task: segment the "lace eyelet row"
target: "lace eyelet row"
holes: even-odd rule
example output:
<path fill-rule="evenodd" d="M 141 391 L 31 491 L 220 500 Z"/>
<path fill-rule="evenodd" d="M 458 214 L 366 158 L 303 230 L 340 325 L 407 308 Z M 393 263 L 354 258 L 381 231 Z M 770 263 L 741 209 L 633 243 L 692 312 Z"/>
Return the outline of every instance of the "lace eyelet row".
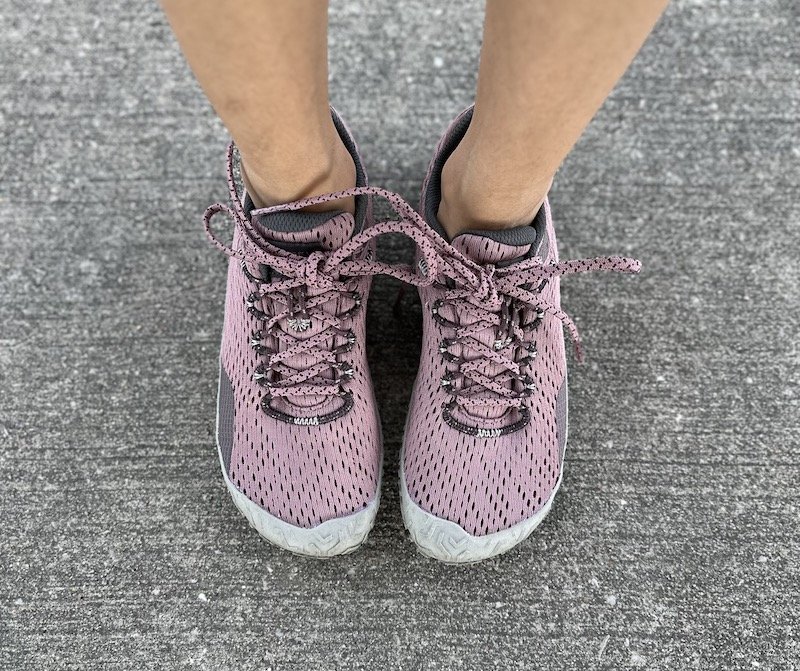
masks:
<path fill-rule="evenodd" d="M 449 351 L 451 347 L 459 342 L 458 338 L 445 338 L 440 341 L 438 349 L 445 362 L 456 366 L 456 370 L 448 370 L 440 377 L 440 387 L 453 396 L 442 407 L 442 415 L 445 422 L 453 428 L 463 433 L 480 437 L 498 437 L 523 429 L 530 421 L 531 414 L 529 408 L 523 405 L 517 408 L 520 416 L 518 420 L 504 427 L 498 428 L 483 428 L 467 424 L 455 418 L 453 412 L 458 405 L 458 392 L 455 387 L 455 380 L 461 375 L 460 366 L 467 361 Z M 431 306 L 431 317 L 444 328 L 457 329 L 460 325 L 442 316 L 440 311 L 445 302 L 440 298 L 436 298 Z M 517 392 L 519 399 L 529 399 L 536 389 L 535 381 L 528 373 L 516 377 L 523 388 Z M 525 348 L 525 355 L 517 363 L 522 368 L 528 366 L 537 356 L 536 344 L 532 342 L 517 341 L 518 345 Z M 543 311 L 537 309 L 532 320 L 519 326 L 524 331 L 529 332 L 538 328 L 542 322 L 544 315 Z M 513 334 L 498 338 L 493 345 L 494 351 L 501 351 L 515 342 L 516 338 Z M 506 315 L 505 327 L 507 334 L 511 327 L 510 318 Z M 497 342 L 503 343 L 498 347 Z"/>
<path fill-rule="evenodd" d="M 337 361 L 330 366 L 338 374 L 330 383 L 338 386 L 336 394 L 342 401 L 339 407 L 327 413 L 310 416 L 298 416 L 280 410 L 274 406 L 275 395 L 271 392 L 279 383 L 273 379 L 276 371 L 268 361 L 257 365 L 251 378 L 266 391 L 260 401 L 260 406 L 267 415 L 279 421 L 295 425 L 314 426 L 337 420 L 347 414 L 354 405 L 353 393 L 343 386 L 355 377 L 355 369 L 352 364 L 346 361 Z M 266 337 L 276 337 L 280 329 L 276 324 L 268 330 L 256 329 L 249 334 L 249 346 L 257 355 L 270 357 L 278 352 L 266 345 Z M 267 322 L 271 316 L 258 307 L 263 299 L 259 291 L 252 291 L 245 299 L 245 305 L 248 313 L 258 321 Z M 356 333 L 351 329 L 333 335 L 344 336 L 344 342 L 331 349 L 335 357 L 351 351 L 357 342 Z M 301 332 L 311 327 L 311 319 L 303 306 L 302 311 L 295 313 L 288 320 L 292 329 Z M 339 316 L 342 320 L 353 317 L 362 306 L 362 295 L 356 291 L 351 291 L 345 295 L 353 302 L 353 306 Z M 254 274 L 247 267 L 246 263 L 242 262 L 241 267 L 246 278 L 256 285 L 268 284 L 270 280 Z"/>

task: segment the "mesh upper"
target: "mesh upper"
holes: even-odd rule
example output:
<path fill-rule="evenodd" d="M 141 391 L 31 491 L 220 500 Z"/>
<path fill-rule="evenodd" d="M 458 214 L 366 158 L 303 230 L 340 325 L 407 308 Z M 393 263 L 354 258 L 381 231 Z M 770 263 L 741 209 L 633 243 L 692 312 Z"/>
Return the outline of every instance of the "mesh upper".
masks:
<path fill-rule="evenodd" d="M 264 391 L 252 378 L 253 371 L 262 360 L 249 345 L 249 334 L 260 325 L 246 310 L 244 299 L 253 288 L 242 272 L 238 262 L 231 261 L 228 273 L 228 289 L 222 351 L 222 365 L 231 380 L 234 403 L 234 425 L 229 477 L 240 491 L 275 517 L 298 526 L 311 527 L 329 519 L 346 515 L 364 507 L 376 496 L 380 467 L 380 432 L 363 345 L 365 332 L 363 315 L 353 320 L 358 343 L 347 356 L 356 370 L 355 378 L 347 385 L 354 393 L 355 407 L 341 419 L 317 426 L 296 426 L 266 416 L 259 405 Z"/>
<path fill-rule="evenodd" d="M 469 533 L 478 536 L 500 531 L 531 517 L 546 503 L 554 489 L 561 473 L 560 441 L 565 434 L 565 409 L 558 407 L 559 392 L 565 383 L 566 366 L 562 325 L 557 318 L 545 314 L 542 324 L 531 334 L 539 352 L 529 370 L 537 386 L 529 402 L 531 421 L 524 429 L 499 437 L 485 438 L 465 434 L 443 421 L 442 406 L 451 398 L 439 381 L 449 368 L 438 349 L 446 330 L 432 318 L 430 307 L 442 291 L 432 288 L 421 288 L 420 293 L 423 306 L 423 340 L 420 366 L 412 397 L 405 439 L 402 466 L 408 492 L 415 503 L 431 514 L 455 522 Z M 506 261 L 527 251 L 485 237 L 465 236 L 453 242 L 460 251 L 479 263 Z M 541 249 L 548 261 L 557 261 L 557 248 L 549 207 L 545 204 L 546 234 Z M 556 306 L 560 303 L 559 280 L 554 277 L 541 292 L 542 298 Z M 440 154 L 443 146 L 453 146 L 452 138 L 446 134 L 436 152 Z M 430 192 L 424 188 L 420 212 L 430 211 L 425 195 Z M 456 121 L 451 128 L 463 133 L 463 122 Z M 441 156 L 437 156 L 431 166 L 442 166 Z M 426 187 L 432 178 L 429 171 Z"/>
<path fill-rule="evenodd" d="M 362 307 L 346 325 L 355 332 L 356 342 L 352 350 L 342 356 L 355 368 L 355 376 L 345 387 L 353 393 L 354 407 L 340 419 L 314 426 L 289 424 L 267 415 L 259 405 L 265 390 L 252 378 L 255 368 L 265 360 L 250 347 L 250 334 L 262 324 L 248 312 L 244 302 L 255 286 L 244 274 L 239 261 L 232 258 L 229 265 L 221 355 L 221 364 L 231 383 L 233 404 L 232 443 L 228 476 L 235 486 L 252 501 L 277 518 L 299 527 L 310 528 L 327 520 L 348 515 L 365 507 L 375 498 L 380 476 L 381 447 L 379 423 L 364 349 L 366 304 L 370 283 L 368 277 L 358 281 L 358 288 L 363 298 Z M 312 230 L 283 233 L 274 237 L 283 241 L 327 248 L 337 248 L 350 237 L 354 226 L 350 215 L 339 215 Z M 337 403 L 339 399 L 327 399 L 322 403 L 306 408 L 311 413 L 324 413 Z"/>

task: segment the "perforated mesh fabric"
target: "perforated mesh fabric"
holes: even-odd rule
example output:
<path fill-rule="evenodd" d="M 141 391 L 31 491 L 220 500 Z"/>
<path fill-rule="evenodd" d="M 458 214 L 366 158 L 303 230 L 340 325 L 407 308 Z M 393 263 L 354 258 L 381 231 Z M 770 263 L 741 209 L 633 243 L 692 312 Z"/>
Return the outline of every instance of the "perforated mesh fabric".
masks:
<path fill-rule="evenodd" d="M 221 364 L 230 380 L 233 398 L 233 441 L 228 476 L 236 487 L 252 501 L 274 516 L 296 526 L 310 528 L 327 520 L 348 515 L 366 507 L 376 496 L 380 473 L 381 451 L 379 422 L 365 355 L 365 309 L 370 283 L 368 277 L 358 281 L 358 289 L 363 299 L 362 307 L 346 325 L 354 331 L 356 340 L 352 350 L 344 356 L 354 368 L 354 377 L 346 386 L 353 394 L 354 407 L 340 419 L 317 425 L 289 424 L 267 415 L 259 405 L 264 391 L 253 378 L 253 372 L 263 359 L 250 345 L 250 334 L 261 325 L 246 309 L 246 298 L 253 290 L 253 283 L 243 274 L 239 260 L 229 263 Z M 353 216 L 340 214 L 312 229 L 279 234 L 288 241 L 324 248 L 336 248 L 353 234 Z M 353 158 L 361 164 L 357 153 Z"/>
<path fill-rule="evenodd" d="M 559 392 L 565 382 L 566 366 L 562 325 L 558 319 L 547 314 L 533 334 L 538 353 L 529 370 L 535 384 L 535 391 L 529 401 L 531 421 L 524 429 L 498 437 L 478 437 L 461 432 L 444 421 L 441 408 L 450 398 L 440 379 L 448 369 L 438 346 L 445 336 L 442 326 L 432 318 L 430 307 L 442 293 L 435 288 L 420 289 L 424 317 L 421 362 L 410 406 L 402 465 L 407 488 L 414 502 L 429 513 L 456 523 L 472 535 L 480 536 L 505 529 L 530 517 L 538 511 L 550 497 L 561 473 L 559 435 L 564 435 L 565 426 L 558 427 L 559 414 L 563 425 L 566 420 L 564 409 L 557 407 Z M 506 262 L 530 252 L 529 246 L 506 245 L 488 237 L 466 236 L 453 242 L 461 252 L 480 263 Z M 548 261 L 557 261 L 557 248 L 548 204 L 543 209 L 546 237 L 540 248 Z M 542 298 L 556 306 L 560 304 L 559 280 L 554 277 L 542 291 Z M 445 134 L 431 168 L 443 165 L 440 154 L 443 146 L 453 147 L 452 138 Z M 420 212 L 432 212 L 426 199 L 431 193 L 424 187 Z M 463 119 L 457 119 L 449 132 L 464 132 Z M 495 426 L 488 411 L 486 426 Z M 425 186 L 432 180 L 430 171 Z"/>
<path fill-rule="evenodd" d="M 268 229 L 261 228 L 265 238 L 279 246 L 294 251 L 302 248 L 331 250 L 339 248 L 352 237 L 354 230 L 354 220 L 351 214 L 341 213 L 326 220 L 307 230 L 291 231 Z M 280 213 L 287 217 L 295 212 Z"/>
<path fill-rule="evenodd" d="M 507 244 L 492 238 L 468 233 L 464 233 L 453 239 L 452 245 L 467 257 L 481 264 L 503 264 L 527 256 L 531 250 L 532 244 Z"/>

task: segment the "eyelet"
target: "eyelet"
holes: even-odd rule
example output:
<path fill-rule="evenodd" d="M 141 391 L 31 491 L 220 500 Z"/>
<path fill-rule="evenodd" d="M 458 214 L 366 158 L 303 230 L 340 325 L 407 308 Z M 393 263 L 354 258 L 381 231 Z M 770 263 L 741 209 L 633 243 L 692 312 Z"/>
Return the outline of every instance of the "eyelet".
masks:
<path fill-rule="evenodd" d="M 261 330 L 254 330 L 250 335 L 249 346 L 258 354 L 262 354 L 270 350 L 263 344 L 264 335 Z"/>
<path fill-rule="evenodd" d="M 241 268 L 243 273 L 248 280 L 257 285 L 269 283 L 270 280 L 261 277 L 253 274 L 247 267 L 246 262 L 242 260 L 241 264 Z"/>
<path fill-rule="evenodd" d="M 513 337 L 507 337 L 505 338 L 500 338 L 496 339 L 493 343 L 493 349 L 496 351 L 500 351 L 504 349 L 510 345 L 513 341 Z"/>
<path fill-rule="evenodd" d="M 349 380 L 353 379 L 355 373 L 355 369 L 349 362 L 344 361 L 336 364 L 335 367 L 340 373 L 340 380 Z"/>
<path fill-rule="evenodd" d="M 271 379 L 272 370 L 269 365 L 262 363 L 255 368 L 252 378 L 255 381 L 262 387 L 271 387 L 272 383 Z"/>
<path fill-rule="evenodd" d="M 530 397 L 537 388 L 534 380 L 530 375 L 526 375 L 520 380 L 523 385 L 523 393 L 525 397 Z"/>

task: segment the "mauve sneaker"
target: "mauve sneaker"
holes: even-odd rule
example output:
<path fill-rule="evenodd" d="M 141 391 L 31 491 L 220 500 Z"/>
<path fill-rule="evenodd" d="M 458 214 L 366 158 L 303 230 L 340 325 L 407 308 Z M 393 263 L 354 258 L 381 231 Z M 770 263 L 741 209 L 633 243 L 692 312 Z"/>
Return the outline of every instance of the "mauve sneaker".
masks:
<path fill-rule="evenodd" d="M 374 259 L 376 238 L 386 233 L 403 234 L 416 243 L 426 266 L 437 267 L 438 253 L 420 216 L 396 194 L 369 185 L 354 139 L 334 109 L 333 120 L 356 165 L 357 183 L 352 189 L 258 210 L 242 188 L 238 155 L 233 144 L 228 148 L 227 167 L 230 204 L 212 204 L 203 215 L 206 232 L 212 243 L 230 258 L 220 365 L 217 422 L 218 451 L 225 482 L 236 506 L 264 538 L 297 554 L 328 557 L 353 551 L 364 541 L 373 524 L 379 503 L 382 459 L 381 429 L 365 353 L 365 313 L 372 275 L 382 273 L 419 286 L 433 281 L 408 266 L 383 264 Z M 355 217 L 347 212 L 302 212 L 308 205 L 335 201 L 347 196 L 355 197 Z M 226 244 L 211 229 L 210 222 L 217 213 L 227 214 L 235 224 L 232 244 Z M 373 223 L 372 196 L 385 198 L 399 216 L 399 220 Z"/>
<path fill-rule="evenodd" d="M 405 523 L 422 553 L 449 563 L 475 562 L 506 552 L 527 537 L 548 513 L 562 478 L 567 431 L 567 383 L 563 326 L 569 328 L 579 360 L 582 356 L 575 326 L 560 307 L 559 276 L 592 270 L 638 272 L 640 264 L 632 259 L 615 257 L 559 262 L 555 234 L 547 201 L 529 225 L 498 231 L 468 231 L 449 241 L 436 216 L 439 205 L 442 167 L 465 133 L 473 114 L 470 107 L 455 120 L 439 143 L 423 188 L 420 210 L 439 249 L 440 259 L 430 286 L 419 288 L 423 309 L 423 341 L 420 366 L 411 401 L 401 460 L 401 503 Z"/>
<path fill-rule="evenodd" d="M 231 206 L 216 204 L 206 212 L 206 225 L 215 212 L 225 211 L 236 221 L 232 246 L 223 249 L 230 257 L 220 364 L 217 424 L 217 442 L 224 479 L 236 506 L 262 536 L 278 546 L 299 554 L 327 557 L 354 551 L 365 539 L 374 522 L 379 503 L 382 453 L 381 430 L 365 353 L 365 309 L 370 287 L 369 267 L 376 245 L 362 234 L 372 225 L 370 194 L 357 196 L 355 216 L 344 212 L 315 213 L 277 208 L 256 209 L 241 186 L 238 158 L 232 145 L 227 156 Z M 334 122 L 356 165 L 357 187 L 366 187 L 367 177 L 352 136 L 334 110 Z M 344 278 L 347 263 L 363 262 L 363 271 Z M 305 201 L 293 206 L 325 201 L 325 197 Z"/>

